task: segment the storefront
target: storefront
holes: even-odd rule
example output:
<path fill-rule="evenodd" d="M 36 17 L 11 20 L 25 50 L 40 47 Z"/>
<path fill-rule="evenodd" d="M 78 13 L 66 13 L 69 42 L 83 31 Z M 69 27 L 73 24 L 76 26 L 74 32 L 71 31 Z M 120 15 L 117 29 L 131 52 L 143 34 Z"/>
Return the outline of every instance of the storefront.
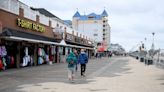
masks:
<path fill-rule="evenodd" d="M 59 34 L 54 31 L 54 25 L 52 28 L 52 20 L 48 19 L 47 25 L 42 23 L 41 22 L 40 14 L 33 16 L 37 19 L 29 19 L 23 14 L 25 13 L 24 9 L 20 7 L 19 10 L 19 14 L 15 14 L 11 12 L 7 11 L 3 9 L 0 9 L 0 70 L 3 70 L 13 68 L 18 68 L 31 66 L 35 66 L 44 64 L 48 64 L 65 62 L 65 59 L 67 55 L 75 49 L 80 53 L 80 49 L 85 49 L 89 57 L 91 57 L 93 51 L 93 47 L 92 44 L 89 44 L 86 38 L 82 37 L 75 36 L 75 34 L 64 33 L 64 35 Z"/>
<path fill-rule="evenodd" d="M 67 33 L 65 39 L 65 43 L 66 41 L 67 46 L 70 50 L 68 51 L 74 50 L 72 49 L 76 49 L 79 54 L 81 49 L 85 49 L 86 52 L 89 58 L 91 58 L 93 55 L 94 51 L 94 47 L 91 43 L 90 45 L 87 40 L 81 37 L 78 37 L 74 35 Z"/>
<path fill-rule="evenodd" d="M 33 21 L 25 18 L 19 15 L 20 16 L 4 11 L 5 10 L 1 10 L 0 13 L 1 14 L 0 19 L 1 26 L 0 35 L 0 70 L 3 70 L 13 68 L 18 68 L 32 66 L 40 65 L 45 64 L 50 64 L 54 63 L 58 61 L 58 54 L 57 56 L 58 48 L 57 50 L 60 40 L 61 39 L 56 39 L 52 30 L 51 26 L 46 26 L 37 22 L 38 21 Z"/>

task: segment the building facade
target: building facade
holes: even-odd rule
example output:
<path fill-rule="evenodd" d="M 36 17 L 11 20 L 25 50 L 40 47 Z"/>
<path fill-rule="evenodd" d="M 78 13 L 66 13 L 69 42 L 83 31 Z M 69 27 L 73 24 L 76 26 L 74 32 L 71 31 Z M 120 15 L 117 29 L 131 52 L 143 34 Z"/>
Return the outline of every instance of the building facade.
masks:
<path fill-rule="evenodd" d="M 108 15 L 105 9 L 102 13 L 103 14 L 97 14 L 93 13 L 86 15 L 82 15 L 77 11 L 74 15 L 72 21 L 72 25 L 73 29 L 77 30 L 77 31 L 82 33 L 86 35 L 92 39 L 95 43 L 96 46 L 98 42 L 99 43 L 102 43 L 104 46 L 106 51 L 109 48 L 110 44 L 110 25 L 108 23 Z"/>
<path fill-rule="evenodd" d="M 89 39 L 86 38 L 86 36 L 75 31 L 70 27 L 64 24 L 64 21 L 59 18 L 45 9 L 43 8 L 34 8 L 30 7 L 23 3 L 17 0 L 1 0 L 0 3 L 0 70 L 4 69 L 25 67 L 32 66 L 43 65 L 41 64 L 57 63 L 64 62 L 65 60 L 65 56 L 66 56 L 74 49 L 78 50 L 82 49 L 86 49 L 86 53 L 87 52 L 89 57 L 91 57 L 92 52 L 93 48 L 92 43 Z"/>

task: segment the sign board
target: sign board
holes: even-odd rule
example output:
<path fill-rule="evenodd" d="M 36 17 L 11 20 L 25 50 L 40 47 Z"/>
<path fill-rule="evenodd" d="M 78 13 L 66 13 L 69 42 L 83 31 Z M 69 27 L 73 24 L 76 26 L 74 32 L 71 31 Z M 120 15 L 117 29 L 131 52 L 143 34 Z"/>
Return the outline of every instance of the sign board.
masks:
<path fill-rule="evenodd" d="M 41 25 L 31 22 L 30 21 L 18 18 L 17 21 L 17 25 L 20 27 L 32 30 L 39 32 L 45 32 L 45 27 Z"/>

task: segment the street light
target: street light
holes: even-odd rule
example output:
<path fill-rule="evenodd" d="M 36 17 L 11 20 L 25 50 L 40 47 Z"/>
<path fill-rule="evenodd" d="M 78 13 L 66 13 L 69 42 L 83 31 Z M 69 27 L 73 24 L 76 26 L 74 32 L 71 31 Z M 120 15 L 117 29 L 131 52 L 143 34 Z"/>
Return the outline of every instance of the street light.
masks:
<path fill-rule="evenodd" d="M 154 37 L 155 33 L 154 32 L 152 33 L 153 37 L 152 48 L 152 50 L 156 49 L 154 47 Z"/>
<path fill-rule="evenodd" d="M 145 36 L 145 40 L 144 38 L 145 42 L 144 46 L 146 52 L 146 44 L 147 38 Z"/>

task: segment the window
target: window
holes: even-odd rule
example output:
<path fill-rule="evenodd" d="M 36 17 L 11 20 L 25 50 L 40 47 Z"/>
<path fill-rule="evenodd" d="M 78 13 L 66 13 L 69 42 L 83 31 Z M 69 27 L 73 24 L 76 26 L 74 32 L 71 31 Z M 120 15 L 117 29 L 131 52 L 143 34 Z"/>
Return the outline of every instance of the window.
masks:
<path fill-rule="evenodd" d="M 55 25 L 58 27 L 59 27 L 59 24 Z"/>
<path fill-rule="evenodd" d="M 98 36 L 98 34 L 94 34 L 94 36 Z"/>
<path fill-rule="evenodd" d="M 90 19 L 91 19 L 95 18 L 92 16 L 87 17 Z"/>

